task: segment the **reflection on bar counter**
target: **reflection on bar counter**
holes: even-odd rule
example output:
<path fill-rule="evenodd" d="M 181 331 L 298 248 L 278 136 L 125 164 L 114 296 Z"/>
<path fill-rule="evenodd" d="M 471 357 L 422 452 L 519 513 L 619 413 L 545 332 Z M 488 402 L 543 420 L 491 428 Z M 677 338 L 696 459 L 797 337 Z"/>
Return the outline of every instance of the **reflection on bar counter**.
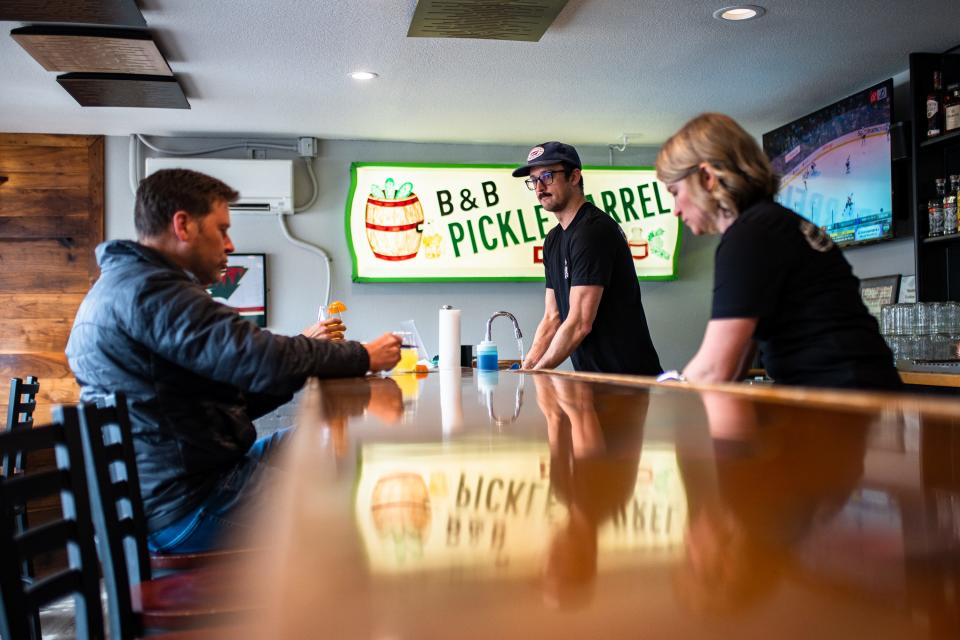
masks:
<path fill-rule="evenodd" d="M 246 627 L 254 638 L 306 638 L 321 627 L 342 638 L 686 638 L 724 637 L 933 639 L 960 637 L 960 408 L 955 401 L 899 395 L 726 386 L 656 385 L 620 377 L 566 373 L 481 372 L 466 368 L 425 374 L 417 402 L 405 406 L 396 377 L 316 381 L 305 392 L 295 442 L 250 547 L 266 549 L 264 561 L 246 581 L 265 607 Z M 339 440 L 321 436 L 336 428 Z"/>
<path fill-rule="evenodd" d="M 552 468 L 548 444 L 516 442 L 494 447 L 464 443 L 449 446 L 440 444 L 370 444 L 360 449 L 361 471 L 354 509 L 373 573 L 415 573 L 427 570 L 470 570 L 475 577 L 539 576 L 542 571 L 542 548 L 555 529 L 570 518 L 570 507 L 550 480 L 558 471 Z M 599 556 L 616 555 L 618 563 L 635 564 L 662 562 L 679 557 L 686 523 L 686 501 L 673 448 L 644 451 L 643 460 L 623 469 L 624 483 L 623 505 L 617 505 L 596 529 Z"/>
<path fill-rule="evenodd" d="M 525 376 L 506 374 L 509 380 L 513 380 L 515 384 L 512 413 L 508 414 L 498 411 L 495 396 L 500 383 L 498 370 L 489 371 L 480 369 L 476 372 L 478 391 L 487 408 L 488 416 L 491 422 L 499 428 L 516 421 L 519 417 L 523 405 Z"/>

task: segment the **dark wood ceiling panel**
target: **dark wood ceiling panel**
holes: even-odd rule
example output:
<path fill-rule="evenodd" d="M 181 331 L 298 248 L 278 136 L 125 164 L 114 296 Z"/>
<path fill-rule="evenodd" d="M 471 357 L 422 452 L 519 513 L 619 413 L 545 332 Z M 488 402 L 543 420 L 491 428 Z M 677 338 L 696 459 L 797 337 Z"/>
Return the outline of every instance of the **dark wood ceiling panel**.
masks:
<path fill-rule="evenodd" d="M 31 26 L 12 30 L 11 37 L 48 71 L 63 72 L 118 73 L 148 75 L 173 75 L 165 59 L 148 32 L 128 29 L 102 29 L 53 26 Z"/>
<path fill-rule="evenodd" d="M 57 80 L 61 85 L 82 107 L 124 107 L 189 109 L 190 106 L 182 89 L 175 78 L 163 76 L 146 76 L 115 74 L 72 73 L 58 76 Z"/>
<path fill-rule="evenodd" d="M 97 24 L 134 27 L 146 27 L 146 22 L 134 0 L 3 0 L 0 4 L 0 21 L 72 23 Z"/>
<path fill-rule="evenodd" d="M 408 37 L 446 38 L 469 38 L 538 42 L 569 0 L 419 0 L 408 31 Z"/>

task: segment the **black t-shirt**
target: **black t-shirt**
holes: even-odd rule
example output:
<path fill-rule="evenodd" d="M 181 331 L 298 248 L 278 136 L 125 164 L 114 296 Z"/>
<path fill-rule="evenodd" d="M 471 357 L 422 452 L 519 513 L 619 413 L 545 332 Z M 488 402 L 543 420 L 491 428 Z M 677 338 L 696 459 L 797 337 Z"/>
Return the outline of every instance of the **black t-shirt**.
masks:
<path fill-rule="evenodd" d="M 553 290 L 562 321 L 566 319 L 570 308 L 570 287 L 575 286 L 597 285 L 604 287 L 591 332 L 571 355 L 574 368 L 580 371 L 657 375 L 662 371 L 656 351 L 651 340 L 641 300 L 641 293 L 632 257 L 624 234 L 619 224 L 588 201 L 580 209 L 566 230 L 559 225 L 550 231 L 544 243 L 544 256 L 546 287 Z"/>
<path fill-rule="evenodd" d="M 764 366 L 775 381 L 795 385 L 864 388 L 896 388 L 902 385 L 893 364 L 892 354 L 880 334 L 876 320 L 866 310 L 859 293 L 859 283 L 842 253 L 822 230 L 793 212 L 771 201 L 761 201 L 745 209 L 724 233 L 716 251 L 712 319 L 758 317 L 758 323 L 754 333 Z"/>

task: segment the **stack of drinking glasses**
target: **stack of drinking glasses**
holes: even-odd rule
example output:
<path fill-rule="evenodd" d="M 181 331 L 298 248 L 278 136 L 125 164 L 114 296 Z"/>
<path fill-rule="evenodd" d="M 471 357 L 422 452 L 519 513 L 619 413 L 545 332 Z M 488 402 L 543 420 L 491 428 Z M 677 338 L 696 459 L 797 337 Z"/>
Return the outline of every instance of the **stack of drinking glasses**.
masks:
<path fill-rule="evenodd" d="M 921 302 L 913 304 L 900 304 L 884 305 L 881 309 L 881 331 L 892 351 L 895 360 L 930 360 L 939 361 L 960 359 L 960 302 Z"/>

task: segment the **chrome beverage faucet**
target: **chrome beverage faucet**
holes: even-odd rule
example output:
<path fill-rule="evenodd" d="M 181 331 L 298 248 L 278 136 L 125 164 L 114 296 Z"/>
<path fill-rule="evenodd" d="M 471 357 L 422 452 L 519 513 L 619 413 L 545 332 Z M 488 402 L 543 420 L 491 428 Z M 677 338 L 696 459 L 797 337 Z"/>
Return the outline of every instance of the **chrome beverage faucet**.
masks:
<path fill-rule="evenodd" d="M 502 316 L 508 317 L 512 321 L 516 338 L 519 340 L 522 339 L 522 334 L 517 320 L 514 315 L 506 311 L 497 311 L 489 318 L 486 324 L 485 337 L 483 338 L 487 341 L 492 341 L 492 323 L 495 318 Z"/>
<path fill-rule="evenodd" d="M 522 335 L 518 322 L 514 315 L 506 311 L 497 311 L 487 320 L 484 341 L 487 342 L 492 342 L 492 323 L 495 318 L 502 316 L 509 318 L 512 322 L 519 352 L 519 357 L 522 363 L 524 353 Z"/>

